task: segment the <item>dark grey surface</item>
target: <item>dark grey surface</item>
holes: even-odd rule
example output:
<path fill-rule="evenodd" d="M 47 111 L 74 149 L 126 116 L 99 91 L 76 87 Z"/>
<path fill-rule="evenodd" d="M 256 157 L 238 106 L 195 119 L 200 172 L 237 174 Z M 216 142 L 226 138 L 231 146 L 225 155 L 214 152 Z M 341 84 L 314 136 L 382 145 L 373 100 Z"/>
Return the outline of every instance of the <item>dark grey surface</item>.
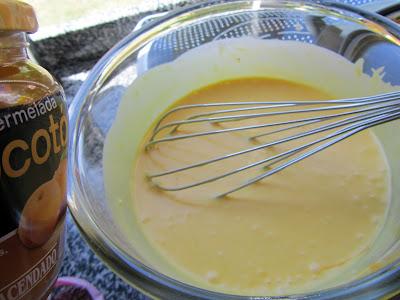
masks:
<path fill-rule="evenodd" d="M 67 218 L 67 229 L 66 248 L 64 260 L 60 276 L 75 276 L 87 280 L 101 291 L 107 300 L 117 300 L 130 299 L 147 300 L 148 298 L 128 285 L 108 269 L 97 257 L 82 238 L 82 237 L 73 221 L 71 216 L 68 213 Z M 77 298 L 72 290 L 65 293 L 64 299 L 73 299 Z"/>
<path fill-rule="evenodd" d="M 92 65 L 104 54 L 119 41 L 131 32 L 139 21 L 145 17 L 152 14 L 169 11 L 196 2 L 196 0 L 181 0 L 177 1 L 167 0 L 159 0 L 157 9 L 153 10 L 146 10 L 138 8 L 132 15 L 126 15 L 124 11 L 121 11 L 121 17 L 114 20 L 108 20 L 104 15 L 99 15 L 97 21 L 94 25 L 90 22 L 85 20 L 78 20 L 73 22 L 71 27 L 79 29 L 68 30 L 60 28 L 59 34 L 47 36 L 40 31 L 40 35 L 32 35 L 31 51 L 41 65 L 47 69 L 52 71 L 53 74 L 59 77 L 70 75 L 86 70 Z M 167 4 L 171 2 L 176 4 Z"/>

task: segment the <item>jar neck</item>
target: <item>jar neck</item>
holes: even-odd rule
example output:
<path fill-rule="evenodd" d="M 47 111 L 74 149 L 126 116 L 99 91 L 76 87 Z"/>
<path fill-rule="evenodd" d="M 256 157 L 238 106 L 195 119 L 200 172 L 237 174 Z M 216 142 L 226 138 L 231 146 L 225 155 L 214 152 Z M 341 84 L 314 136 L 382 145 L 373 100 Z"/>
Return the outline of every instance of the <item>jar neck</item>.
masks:
<path fill-rule="evenodd" d="M 19 61 L 28 60 L 27 48 L 28 44 L 25 32 L 10 33 L 0 32 L 0 64 L 5 64 L 14 63 Z"/>

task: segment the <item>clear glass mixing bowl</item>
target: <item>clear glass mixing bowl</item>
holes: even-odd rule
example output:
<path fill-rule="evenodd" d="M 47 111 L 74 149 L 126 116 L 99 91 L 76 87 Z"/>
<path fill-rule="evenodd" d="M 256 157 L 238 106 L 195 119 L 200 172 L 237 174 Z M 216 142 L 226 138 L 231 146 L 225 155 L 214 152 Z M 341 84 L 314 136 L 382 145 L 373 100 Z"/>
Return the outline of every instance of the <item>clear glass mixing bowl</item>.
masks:
<path fill-rule="evenodd" d="M 113 122 L 120 99 L 129 85 L 147 70 L 164 63 L 172 61 L 188 50 L 213 40 L 250 36 L 262 39 L 296 40 L 306 43 L 312 43 L 332 50 L 353 62 L 361 58 L 365 59 L 364 72 L 370 75 L 373 69 L 385 66 L 383 80 L 400 86 L 400 27 L 382 16 L 333 2 L 313 1 L 209 1 L 175 11 L 154 21 L 129 35 L 104 56 L 96 65 L 76 96 L 70 108 L 71 122 L 71 154 L 69 164 L 69 205 L 71 212 L 87 241 L 110 268 L 128 282 L 143 292 L 156 298 L 171 299 L 253 299 L 257 298 L 223 294 L 198 288 L 178 281 L 163 274 L 143 258 L 135 247 L 135 243 L 123 234 L 118 225 L 120 221 L 112 215 L 104 189 L 102 161 L 104 140 Z M 399 207 L 395 205 L 389 209 L 385 246 L 375 253 L 371 268 L 364 275 L 330 289 L 318 291 L 305 295 L 288 295 L 287 298 L 320 299 L 336 298 L 367 299 L 393 295 L 400 291 L 400 251 L 397 246 L 400 240 Z M 393 154 L 391 160 L 393 179 L 400 174 L 400 156 Z M 400 189 L 394 179 L 393 197 L 400 197 Z M 389 143 L 397 138 L 389 136 L 385 138 Z M 127 211 L 126 218 L 132 218 L 133 214 Z"/>

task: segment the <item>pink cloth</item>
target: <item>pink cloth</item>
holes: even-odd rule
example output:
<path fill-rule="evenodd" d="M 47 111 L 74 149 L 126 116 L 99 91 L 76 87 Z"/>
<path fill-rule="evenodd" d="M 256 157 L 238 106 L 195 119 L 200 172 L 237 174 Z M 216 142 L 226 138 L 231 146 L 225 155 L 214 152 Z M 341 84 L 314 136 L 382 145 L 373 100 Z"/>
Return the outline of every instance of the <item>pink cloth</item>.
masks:
<path fill-rule="evenodd" d="M 74 277 L 61 277 L 57 279 L 55 286 L 55 288 L 68 286 L 73 287 L 84 289 L 86 290 L 93 300 L 104 300 L 104 298 L 102 294 L 91 284 L 85 280 Z"/>

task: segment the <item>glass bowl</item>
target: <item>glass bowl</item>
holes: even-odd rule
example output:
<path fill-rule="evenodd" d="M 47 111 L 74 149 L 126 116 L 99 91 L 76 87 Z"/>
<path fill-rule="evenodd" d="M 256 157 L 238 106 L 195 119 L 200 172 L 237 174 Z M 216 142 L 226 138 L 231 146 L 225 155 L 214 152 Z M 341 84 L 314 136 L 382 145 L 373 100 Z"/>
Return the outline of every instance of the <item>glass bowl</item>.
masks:
<path fill-rule="evenodd" d="M 119 102 L 125 91 L 134 80 L 149 69 L 174 60 L 186 51 L 214 40 L 249 36 L 261 39 L 295 40 L 316 45 L 332 50 L 353 62 L 363 57 L 364 61 L 363 73 L 372 74 L 373 70 L 384 66 L 383 80 L 394 85 L 400 85 L 400 28 L 393 22 L 381 16 L 335 2 L 315 1 L 210 1 L 201 3 L 172 12 L 153 21 L 128 36 L 107 53 L 96 65 L 78 92 L 70 108 L 71 117 L 69 175 L 69 208 L 82 233 L 93 249 L 111 269 L 126 281 L 146 294 L 156 298 L 171 299 L 259 299 L 264 298 L 223 294 L 189 285 L 167 276 L 147 262 L 135 247 L 135 243 L 126 237 L 120 227 L 122 220 L 113 216 L 104 186 L 103 167 L 103 150 L 105 137 L 115 118 Z M 299 299 L 376 298 L 393 295 L 400 291 L 400 251 L 398 245 L 400 240 L 399 205 L 391 206 L 386 224 L 392 230 L 386 234 L 387 241 L 384 247 L 375 253 L 371 262 L 374 267 L 362 275 L 332 288 L 301 295 L 287 295 L 270 299 L 293 298 Z M 393 178 L 400 174 L 400 158 L 393 155 L 391 163 Z M 400 197 L 400 190 L 394 181 L 393 197 Z M 126 218 L 131 218 L 134 214 L 127 212 Z"/>

